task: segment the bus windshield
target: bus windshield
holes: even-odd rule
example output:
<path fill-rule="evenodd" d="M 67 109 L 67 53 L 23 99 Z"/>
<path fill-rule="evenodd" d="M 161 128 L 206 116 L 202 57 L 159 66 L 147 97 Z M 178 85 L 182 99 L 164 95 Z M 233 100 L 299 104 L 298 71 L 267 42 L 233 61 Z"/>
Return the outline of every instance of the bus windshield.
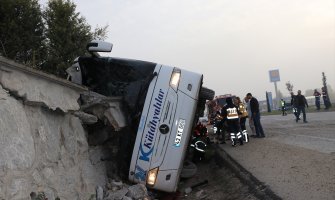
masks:
<path fill-rule="evenodd" d="M 80 57 L 78 61 L 82 72 L 82 84 L 88 87 L 95 92 L 109 97 L 114 96 L 122 96 L 125 103 L 126 103 L 129 116 L 139 116 L 142 111 L 150 83 L 156 74 L 154 71 L 157 64 L 149 62 L 143 61 L 125 59 L 106 57 Z"/>

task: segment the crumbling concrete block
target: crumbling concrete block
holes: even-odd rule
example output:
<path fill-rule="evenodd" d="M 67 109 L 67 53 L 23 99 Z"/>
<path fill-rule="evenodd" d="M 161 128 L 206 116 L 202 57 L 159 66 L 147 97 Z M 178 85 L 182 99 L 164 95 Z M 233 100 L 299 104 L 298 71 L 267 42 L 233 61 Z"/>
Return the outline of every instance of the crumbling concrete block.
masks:
<path fill-rule="evenodd" d="M 74 112 L 74 115 L 79 118 L 82 122 L 84 124 L 93 124 L 97 122 L 98 120 L 99 119 L 95 116 L 81 111 L 78 111 Z"/>
<path fill-rule="evenodd" d="M 103 121 L 108 121 L 109 124 L 117 131 L 121 129 L 122 128 L 127 126 L 126 116 L 122 109 L 123 108 L 122 97 L 107 97 L 94 92 L 89 91 L 87 92 L 83 92 L 80 99 L 82 104 L 81 106 L 81 110 L 87 113 L 95 115 L 97 118 Z"/>
<path fill-rule="evenodd" d="M 141 184 L 135 184 L 137 185 L 133 185 L 128 188 L 129 189 L 129 193 L 128 191 L 127 196 L 137 200 L 146 198 L 148 196 L 147 187 L 146 189 L 145 185 Z"/>

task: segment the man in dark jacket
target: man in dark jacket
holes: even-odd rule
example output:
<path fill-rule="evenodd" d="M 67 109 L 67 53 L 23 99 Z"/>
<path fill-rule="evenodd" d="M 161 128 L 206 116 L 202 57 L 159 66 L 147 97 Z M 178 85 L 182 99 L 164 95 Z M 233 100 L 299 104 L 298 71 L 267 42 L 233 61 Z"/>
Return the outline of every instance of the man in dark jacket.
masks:
<path fill-rule="evenodd" d="M 256 137 L 260 138 L 265 137 L 265 135 L 260 121 L 260 117 L 259 104 L 257 99 L 253 97 L 251 93 L 249 93 L 245 96 L 250 100 L 250 105 L 252 116 L 251 116 L 254 122 L 256 133 Z"/>
<path fill-rule="evenodd" d="M 297 106 L 296 95 L 295 96 L 293 92 L 291 92 L 291 101 L 292 111 L 296 119 L 297 118 L 297 116 L 300 121 L 300 117 L 301 116 L 297 115 L 298 114 L 297 110 Z"/>
<path fill-rule="evenodd" d="M 229 97 L 226 99 L 226 103 L 228 103 L 222 108 L 221 115 L 222 115 L 224 119 L 223 120 L 227 122 L 228 130 L 230 133 L 231 140 L 232 142 L 232 146 L 236 146 L 237 139 L 238 141 L 239 139 L 240 145 L 243 145 L 243 141 L 241 131 L 240 133 L 239 114 L 240 114 L 239 111 L 238 107 L 234 104 L 233 105 L 233 101 L 231 97 Z"/>
<path fill-rule="evenodd" d="M 298 115 L 299 116 L 302 111 L 303 114 L 303 122 L 306 123 L 307 123 L 306 119 L 305 104 L 308 108 L 308 104 L 306 99 L 304 95 L 301 95 L 301 90 L 298 90 L 298 93 L 295 98 L 297 106 L 297 114 L 296 121 L 297 123 L 299 119 Z"/>

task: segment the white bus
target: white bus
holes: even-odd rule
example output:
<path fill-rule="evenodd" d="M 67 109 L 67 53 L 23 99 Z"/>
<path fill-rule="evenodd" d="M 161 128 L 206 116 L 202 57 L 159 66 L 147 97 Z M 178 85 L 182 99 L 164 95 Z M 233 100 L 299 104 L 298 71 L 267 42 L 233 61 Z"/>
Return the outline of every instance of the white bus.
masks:
<path fill-rule="evenodd" d="M 104 42 L 94 41 L 88 44 L 88 49 L 94 56 L 79 57 L 77 61 L 76 65 L 80 73 L 73 81 L 87 86 L 96 92 L 108 96 L 123 96 L 126 104 L 129 121 L 128 133 L 124 134 L 122 149 L 132 150 L 131 154 L 124 153 L 124 159 L 128 161 L 129 166 L 128 177 L 131 182 L 144 183 L 147 187 L 163 191 L 170 192 L 176 191 L 192 131 L 199 117 L 199 112 L 203 111 L 205 105 L 205 101 L 213 99 L 214 95 L 214 91 L 202 87 L 203 75 L 179 68 L 143 61 L 98 56 L 91 52 L 110 51 L 112 46 Z"/>

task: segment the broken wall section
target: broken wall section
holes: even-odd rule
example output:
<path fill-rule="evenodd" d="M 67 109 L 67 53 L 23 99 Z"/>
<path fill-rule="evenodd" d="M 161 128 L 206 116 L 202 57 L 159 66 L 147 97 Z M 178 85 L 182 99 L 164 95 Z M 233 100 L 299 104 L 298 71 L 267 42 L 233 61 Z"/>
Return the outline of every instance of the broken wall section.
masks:
<path fill-rule="evenodd" d="M 105 164 L 99 160 L 101 153 L 99 148 L 90 149 L 87 142 L 87 135 L 79 119 L 69 112 L 80 109 L 77 102 L 80 92 L 87 90 L 82 87 L 40 72 L 32 70 L 8 60 L 0 57 L 0 172 L 0 199 L 11 199 L 15 200 L 30 199 L 29 194 L 33 192 L 44 191 L 49 199 L 53 200 L 58 196 L 61 200 L 88 199 L 95 193 L 95 186 L 100 185 L 105 185 L 107 181 Z"/>

